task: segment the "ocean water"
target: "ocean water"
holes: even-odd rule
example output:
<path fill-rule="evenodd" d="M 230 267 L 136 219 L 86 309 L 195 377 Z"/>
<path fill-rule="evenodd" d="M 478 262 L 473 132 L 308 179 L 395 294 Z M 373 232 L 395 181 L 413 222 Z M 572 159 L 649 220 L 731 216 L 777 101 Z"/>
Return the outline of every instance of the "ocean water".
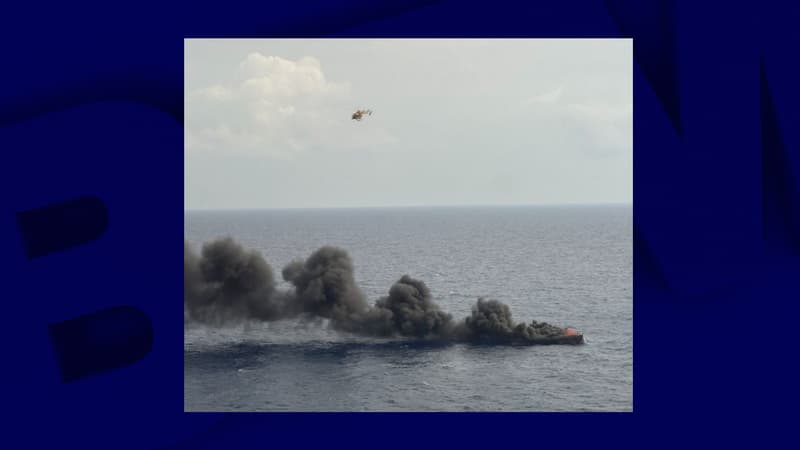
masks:
<path fill-rule="evenodd" d="M 572 326 L 584 333 L 587 343 L 580 346 L 500 346 L 416 342 L 402 339 L 374 339 L 338 334 L 319 324 L 293 322 L 251 323 L 225 329 L 185 324 L 184 353 L 185 410 L 194 411 L 632 411 L 632 207 L 625 206 L 470 207 L 230 211 L 194 211 L 185 213 L 185 238 L 195 246 L 222 236 L 231 236 L 246 247 L 261 251 L 280 279 L 280 269 L 294 259 L 304 258 L 323 244 L 345 247 L 353 259 L 358 283 L 371 302 L 388 293 L 389 287 L 405 273 L 426 282 L 440 306 L 459 320 L 468 314 L 478 297 L 494 298 L 510 305 L 515 321 L 544 321 L 561 326 Z"/>

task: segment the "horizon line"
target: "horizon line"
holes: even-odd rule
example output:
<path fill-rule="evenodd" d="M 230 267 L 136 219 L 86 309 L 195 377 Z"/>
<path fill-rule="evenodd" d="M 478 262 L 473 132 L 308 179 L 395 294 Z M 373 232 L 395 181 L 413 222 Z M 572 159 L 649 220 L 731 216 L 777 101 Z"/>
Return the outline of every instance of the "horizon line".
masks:
<path fill-rule="evenodd" d="M 297 210 L 335 210 L 358 209 L 413 209 L 438 208 L 500 207 L 571 207 L 594 206 L 633 206 L 633 201 L 626 202 L 562 203 L 526 203 L 492 204 L 444 204 L 422 205 L 418 204 L 400 205 L 375 205 L 353 206 L 314 206 L 292 207 L 259 207 L 207 208 L 184 208 L 184 212 L 215 212 L 238 211 L 274 211 Z"/>

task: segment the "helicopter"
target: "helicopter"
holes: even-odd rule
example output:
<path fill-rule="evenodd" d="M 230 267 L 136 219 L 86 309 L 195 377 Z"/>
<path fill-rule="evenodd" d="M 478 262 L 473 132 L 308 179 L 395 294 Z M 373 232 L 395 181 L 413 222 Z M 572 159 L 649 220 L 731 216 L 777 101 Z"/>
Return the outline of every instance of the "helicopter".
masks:
<path fill-rule="evenodd" d="M 364 117 L 372 114 L 372 111 L 368 109 L 364 110 L 360 109 L 354 112 L 351 117 L 352 120 L 361 121 Z"/>

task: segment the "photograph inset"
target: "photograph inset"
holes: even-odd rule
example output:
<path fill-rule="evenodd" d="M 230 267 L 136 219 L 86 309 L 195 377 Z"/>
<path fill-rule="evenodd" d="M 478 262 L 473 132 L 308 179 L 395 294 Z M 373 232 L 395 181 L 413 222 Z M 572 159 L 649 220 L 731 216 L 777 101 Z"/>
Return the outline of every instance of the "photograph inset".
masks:
<path fill-rule="evenodd" d="M 184 405 L 186 411 L 632 411 L 632 41 L 628 39 L 310 40 L 306 39 L 210 40 L 185 40 L 185 99 Z"/>

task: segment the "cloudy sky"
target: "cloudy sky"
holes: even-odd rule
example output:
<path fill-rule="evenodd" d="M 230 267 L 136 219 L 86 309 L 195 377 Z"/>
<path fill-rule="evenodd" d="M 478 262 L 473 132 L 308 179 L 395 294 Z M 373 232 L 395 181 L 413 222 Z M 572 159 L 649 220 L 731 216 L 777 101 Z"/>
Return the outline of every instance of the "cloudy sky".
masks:
<path fill-rule="evenodd" d="M 353 207 L 375 206 L 631 203 L 632 199 L 632 40 L 185 40 L 185 208 L 190 209 Z M 358 108 L 371 108 L 375 113 L 360 123 L 350 120 L 351 113 Z"/>

